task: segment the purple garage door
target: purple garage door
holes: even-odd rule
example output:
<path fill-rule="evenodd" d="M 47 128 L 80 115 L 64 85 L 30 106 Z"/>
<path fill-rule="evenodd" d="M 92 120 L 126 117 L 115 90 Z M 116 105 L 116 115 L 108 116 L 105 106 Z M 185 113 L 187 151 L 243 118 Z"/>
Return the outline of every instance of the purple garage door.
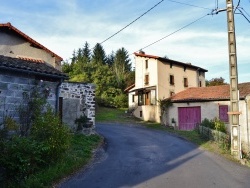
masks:
<path fill-rule="evenodd" d="M 201 111 L 200 107 L 179 107 L 178 109 L 179 127 L 180 130 L 192 130 L 196 128 L 197 124 L 201 123 Z"/>

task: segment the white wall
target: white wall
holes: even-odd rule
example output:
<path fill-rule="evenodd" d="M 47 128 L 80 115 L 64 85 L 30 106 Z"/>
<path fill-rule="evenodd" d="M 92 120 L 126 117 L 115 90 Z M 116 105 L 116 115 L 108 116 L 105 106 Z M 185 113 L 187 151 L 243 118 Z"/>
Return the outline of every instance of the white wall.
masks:
<path fill-rule="evenodd" d="M 31 46 L 29 42 L 28 42 L 24 39 L 23 38 L 1 32 L 0 33 L 0 55 L 2 55 L 17 58 L 15 57 L 21 56 L 33 58 L 41 59 L 45 61 L 47 63 L 51 65 L 56 68 L 56 69 L 61 70 L 61 65 L 60 61 L 56 62 L 56 58 L 51 56 L 53 55 L 41 49 Z"/>
<path fill-rule="evenodd" d="M 163 124 L 167 125 L 171 125 L 171 119 L 173 118 L 177 121 L 176 125 L 178 128 L 178 107 L 189 107 L 200 106 L 201 108 L 201 121 L 205 119 L 206 118 L 210 120 L 216 117 L 218 118 L 219 116 L 219 105 L 228 105 L 229 107 L 229 112 L 230 110 L 230 101 L 213 101 L 209 102 L 202 102 L 182 103 L 173 103 L 173 106 L 169 107 L 168 114 L 166 113 L 163 115 L 166 116 L 162 119 L 164 120 Z M 245 100 L 240 100 L 239 103 L 239 110 L 241 113 L 239 117 L 240 129 L 241 138 L 242 142 L 242 145 L 245 150 L 250 146 L 248 145 L 250 137 L 249 138 L 250 133 L 249 128 L 250 130 L 250 95 L 245 102 Z M 231 132 L 230 125 L 226 124 L 228 132 Z"/>

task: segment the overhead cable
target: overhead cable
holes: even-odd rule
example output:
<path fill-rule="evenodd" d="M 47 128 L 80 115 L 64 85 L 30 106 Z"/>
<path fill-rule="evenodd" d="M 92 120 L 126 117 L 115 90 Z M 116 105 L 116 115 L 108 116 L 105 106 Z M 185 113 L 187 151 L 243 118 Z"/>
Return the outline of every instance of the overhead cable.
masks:
<path fill-rule="evenodd" d="M 205 9 L 211 10 L 211 8 L 208 8 L 195 5 L 181 2 L 173 0 L 166 0 L 168 1 L 180 4 L 193 7 Z"/>
<path fill-rule="evenodd" d="M 162 0 L 156 4 L 152 7 L 137 18 L 121 29 L 106 39 L 99 44 L 102 44 L 119 33 L 126 28 L 138 20 L 149 12 L 165 0 Z"/>
<path fill-rule="evenodd" d="M 162 40 L 178 32 L 191 25 L 195 23 L 196 22 L 197 22 L 207 16 L 211 14 L 207 14 L 199 18 L 188 24 L 173 32 L 169 34 L 154 42 L 136 51 L 136 52 L 144 49 L 149 47 L 150 46 L 151 46 L 156 43 L 157 43 Z"/>

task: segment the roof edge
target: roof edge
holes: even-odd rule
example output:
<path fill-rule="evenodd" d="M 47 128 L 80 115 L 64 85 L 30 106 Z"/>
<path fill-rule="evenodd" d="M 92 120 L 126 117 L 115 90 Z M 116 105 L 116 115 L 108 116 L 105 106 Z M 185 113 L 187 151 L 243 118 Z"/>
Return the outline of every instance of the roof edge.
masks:
<path fill-rule="evenodd" d="M 36 45 L 43 49 L 49 53 L 50 53 L 54 56 L 57 57 L 61 62 L 63 59 L 63 58 L 53 52 L 44 46 L 33 39 L 21 31 L 15 27 L 9 22 L 5 23 L 7 24 L 0 24 L 0 27 L 9 27 L 7 28 L 11 29 L 26 39 L 31 43 Z"/>

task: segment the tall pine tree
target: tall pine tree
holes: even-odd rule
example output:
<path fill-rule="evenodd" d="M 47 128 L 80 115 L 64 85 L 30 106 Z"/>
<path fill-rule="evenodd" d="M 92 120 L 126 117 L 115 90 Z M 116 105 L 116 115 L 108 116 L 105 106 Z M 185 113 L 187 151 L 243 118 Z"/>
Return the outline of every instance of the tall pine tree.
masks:
<path fill-rule="evenodd" d="M 121 47 L 123 48 L 118 49 L 115 54 L 114 62 L 113 66 L 113 70 L 115 74 L 117 83 L 117 87 L 121 88 L 122 90 L 125 89 L 126 85 L 126 79 L 128 76 L 129 71 L 130 73 L 131 68 L 131 64 L 127 50 L 124 49 L 126 48 Z"/>
<path fill-rule="evenodd" d="M 107 58 L 104 50 L 101 44 L 97 43 L 94 48 L 93 51 L 92 58 L 91 62 L 92 60 L 92 63 L 101 65 L 105 65 L 107 62 Z"/>

